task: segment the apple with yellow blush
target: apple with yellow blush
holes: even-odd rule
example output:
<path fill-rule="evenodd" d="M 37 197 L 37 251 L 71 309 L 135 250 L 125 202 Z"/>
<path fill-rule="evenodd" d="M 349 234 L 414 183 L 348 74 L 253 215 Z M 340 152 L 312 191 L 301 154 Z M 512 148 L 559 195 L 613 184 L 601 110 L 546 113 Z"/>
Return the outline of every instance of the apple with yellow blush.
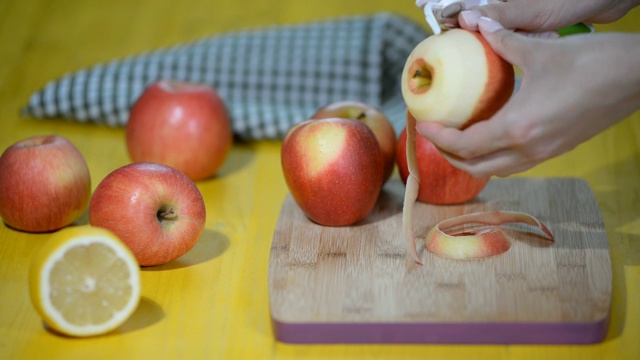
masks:
<path fill-rule="evenodd" d="M 311 118 L 316 119 L 336 117 L 356 120 L 364 123 L 372 130 L 377 140 L 381 150 L 383 158 L 383 181 L 385 182 L 391 177 L 395 164 L 395 155 L 397 138 L 393 127 L 387 116 L 378 108 L 368 103 L 351 100 L 343 100 L 330 103 L 320 108 Z"/>
<path fill-rule="evenodd" d="M 292 127 L 283 141 L 281 152 L 281 164 L 286 183 L 293 198 L 300 208 L 309 219 L 323 226 L 345 226 L 354 224 L 362 220 L 373 210 L 383 184 L 382 159 L 380 148 L 374 135 L 370 128 L 362 122 L 341 118 L 327 118 L 316 120 L 306 120 Z"/>

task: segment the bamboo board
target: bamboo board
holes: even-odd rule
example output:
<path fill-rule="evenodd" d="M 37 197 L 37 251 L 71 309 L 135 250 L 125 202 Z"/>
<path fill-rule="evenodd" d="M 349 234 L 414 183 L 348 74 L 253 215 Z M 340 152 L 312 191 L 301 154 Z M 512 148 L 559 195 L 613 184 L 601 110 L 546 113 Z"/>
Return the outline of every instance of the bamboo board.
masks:
<path fill-rule="evenodd" d="M 611 300 L 611 267 L 607 235 L 596 199 L 586 181 L 573 178 L 514 178 L 510 179 L 493 179 L 476 199 L 464 205 L 440 206 L 417 203 L 415 210 L 417 232 L 424 234 L 439 221 L 459 214 L 487 210 L 506 210 L 523 211 L 535 216 L 548 226 L 556 238 L 556 243 L 550 244 L 532 227 L 517 224 L 502 226 L 512 243 L 511 249 L 503 254 L 479 260 L 453 260 L 438 257 L 426 251 L 423 242 L 419 244 L 424 267 L 416 266 L 405 257 L 401 220 L 404 185 L 396 178 L 385 185 L 375 209 L 364 221 L 349 227 L 323 227 L 308 220 L 290 196 L 285 199 L 273 237 L 268 274 L 271 317 L 275 336 L 280 341 L 290 343 L 491 343 L 583 344 L 603 341 L 607 331 Z"/>

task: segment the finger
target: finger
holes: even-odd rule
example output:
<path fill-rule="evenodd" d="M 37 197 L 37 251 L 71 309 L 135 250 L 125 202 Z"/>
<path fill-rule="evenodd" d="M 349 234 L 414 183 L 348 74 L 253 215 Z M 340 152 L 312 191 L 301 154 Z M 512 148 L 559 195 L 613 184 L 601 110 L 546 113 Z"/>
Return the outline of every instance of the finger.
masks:
<path fill-rule="evenodd" d="M 447 131 L 445 126 L 439 123 L 430 121 L 424 122 L 417 122 L 416 127 L 417 132 L 424 137 L 428 139 L 436 138 L 440 136 L 440 132 Z M 456 130 L 458 129 L 453 129 Z"/>
<path fill-rule="evenodd" d="M 536 163 L 522 159 L 518 153 L 509 149 L 499 151 L 483 156 L 470 159 L 462 159 L 446 152 L 442 152 L 443 157 L 453 166 L 467 172 L 473 176 L 479 178 L 484 178 L 494 176 L 505 177 L 520 172 L 524 171 L 534 166 Z"/>
<path fill-rule="evenodd" d="M 440 150 L 461 159 L 471 159 L 495 152 L 508 146 L 507 137 L 504 136 L 503 129 L 497 121 L 489 120 L 479 122 L 462 131 L 454 128 L 450 128 L 431 122 L 418 123 L 416 127 L 419 133 L 428 139 Z"/>
<path fill-rule="evenodd" d="M 460 26 L 464 29 L 472 31 L 478 31 L 478 23 L 479 19 L 483 16 L 489 16 L 485 14 L 478 10 L 466 10 L 461 12 L 458 16 L 458 22 Z"/>
<path fill-rule="evenodd" d="M 504 130 L 505 126 L 501 124 L 501 117 L 498 113 L 494 118 L 474 124 L 463 131 L 453 128 L 448 128 L 434 122 L 417 123 L 416 127 L 419 133 L 431 141 L 452 165 L 469 173 L 476 177 L 483 177 L 495 175 L 500 176 L 505 176 L 528 169 L 537 163 L 535 157 L 526 157 L 519 149 L 510 142 L 510 138 Z M 504 109 L 512 104 L 507 104 Z"/>
<path fill-rule="evenodd" d="M 469 30 L 474 31 L 478 31 L 478 23 L 481 17 L 491 17 L 477 10 L 467 10 L 460 13 L 457 23 L 463 28 Z M 532 37 L 543 38 L 558 38 L 559 34 L 556 30 L 542 31 L 532 31 L 524 30 L 517 28 L 514 30 L 520 34 Z M 498 21 L 500 24 L 500 20 L 495 20 Z"/>
<path fill-rule="evenodd" d="M 495 52 L 506 61 L 523 69 L 531 57 L 531 53 L 537 51 L 537 43 L 544 40 L 522 35 L 519 33 L 507 30 L 498 22 L 487 17 L 480 17 L 478 24 L 479 30 Z"/>
<path fill-rule="evenodd" d="M 551 24 L 547 24 L 549 9 L 547 6 L 532 6 L 531 2 L 527 0 L 512 0 L 510 1 L 501 1 L 477 7 L 467 10 L 461 12 L 458 17 L 458 21 L 461 27 L 470 30 L 478 31 L 478 21 L 480 17 L 488 17 L 498 22 L 508 29 L 530 31 L 535 32 L 556 30 Z"/>

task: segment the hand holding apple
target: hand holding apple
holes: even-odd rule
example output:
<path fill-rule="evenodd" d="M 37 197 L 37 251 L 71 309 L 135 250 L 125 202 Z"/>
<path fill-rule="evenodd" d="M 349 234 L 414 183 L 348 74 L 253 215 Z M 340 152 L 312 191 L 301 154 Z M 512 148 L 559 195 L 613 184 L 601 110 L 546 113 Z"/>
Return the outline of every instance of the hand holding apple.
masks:
<path fill-rule="evenodd" d="M 415 140 L 417 165 L 419 172 L 420 184 L 417 196 L 418 201 L 434 204 L 455 204 L 467 202 L 475 197 L 484 189 L 490 178 L 476 178 L 464 171 L 452 166 L 429 140 L 421 136 L 416 136 Z M 409 174 L 409 168 L 407 160 L 407 132 L 405 128 L 399 138 L 397 150 L 397 161 L 400 177 L 406 185 Z"/>
<path fill-rule="evenodd" d="M 408 109 L 418 122 L 431 121 L 438 122 L 446 126 L 463 129 L 478 121 L 485 120 L 490 117 L 507 102 L 513 92 L 515 80 L 513 66 L 508 63 L 495 53 L 480 33 L 459 29 L 453 29 L 436 36 L 430 36 L 417 45 L 407 59 L 401 78 L 402 93 Z"/>
<path fill-rule="evenodd" d="M 7 148 L 0 158 L 0 214 L 7 225 L 19 230 L 30 232 L 45 232 L 57 230 L 70 224 L 79 218 L 87 207 L 91 194 L 91 183 L 89 170 L 83 156 L 70 141 L 60 136 L 52 135 L 48 136 L 37 136 L 20 141 Z"/>
<path fill-rule="evenodd" d="M 319 224 L 327 226 L 342 226 L 351 225 L 365 218 L 374 207 L 382 186 L 382 157 L 379 145 L 371 129 L 362 122 L 339 118 L 328 118 L 316 120 L 308 120 L 293 126 L 283 141 L 281 153 L 281 162 L 284 176 L 292 196 L 308 218 Z"/>
<path fill-rule="evenodd" d="M 386 182 L 390 177 L 393 171 L 395 165 L 396 135 L 391 123 L 384 113 L 379 109 L 369 104 L 357 101 L 338 101 L 326 105 L 322 107 L 311 117 L 312 119 L 335 118 L 333 117 L 358 120 L 366 124 L 373 132 L 377 140 L 381 150 L 383 158 L 383 182 Z"/>
<path fill-rule="evenodd" d="M 204 229 L 206 214 L 205 204 L 200 192 L 192 180 L 178 170 L 162 164 L 141 162 L 127 165 L 117 169 L 108 175 L 96 188 L 89 204 L 89 220 L 91 225 L 108 229 L 118 236 L 132 251 L 141 266 L 150 266 L 163 264 L 176 259 L 190 250 L 197 242 Z"/>
<path fill-rule="evenodd" d="M 407 59 L 401 78 L 402 95 L 407 106 L 407 125 L 404 138 L 398 141 L 406 147 L 405 151 L 398 150 L 398 157 L 404 156 L 405 170 L 400 169 L 405 175 L 403 179 L 406 183 L 405 196 L 403 207 L 403 231 L 405 235 L 408 253 L 416 263 L 421 264 L 415 245 L 416 238 L 413 226 L 413 205 L 416 200 L 435 202 L 463 202 L 475 197 L 486 183 L 477 183 L 472 178 L 454 185 L 447 180 L 447 185 L 438 185 L 423 176 L 430 176 L 429 172 L 422 176 L 425 159 L 418 159 L 417 149 L 418 143 L 422 137 L 416 135 L 416 123 L 435 122 L 447 127 L 464 129 L 479 121 L 488 119 L 504 105 L 512 95 L 515 81 L 513 66 L 500 57 L 489 45 L 481 34 L 461 29 L 451 29 L 439 35 L 429 37 L 416 46 Z M 429 187 L 442 187 L 439 194 L 425 193 Z M 441 166 L 434 174 L 443 173 L 453 173 Z M 459 175 L 454 177 L 460 179 L 465 179 Z M 399 158 L 399 168 L 403 160 Z M 467 184 L 477 185 L 478 189 Z"/>
<path fill-rule="evenodd" d="M 135 162 L 157 162 L 176 168 L 195 181 L 205 179 L 214 175 L 223 163 L 233 142 L 231 126 L 224 103 L 212 87 L 204 85 L 167 81 L 160 81 L 149 86 L 138 99 L 132 107 L 126 128 L 126 142 L 130 158 Z"/>

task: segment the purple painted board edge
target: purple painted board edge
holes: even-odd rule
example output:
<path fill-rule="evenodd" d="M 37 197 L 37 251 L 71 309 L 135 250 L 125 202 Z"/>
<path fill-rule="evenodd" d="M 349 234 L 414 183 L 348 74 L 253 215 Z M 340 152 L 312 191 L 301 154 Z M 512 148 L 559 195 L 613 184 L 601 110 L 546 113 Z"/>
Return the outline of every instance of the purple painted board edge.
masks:
<path fill-rule="evenodd" d="M 424 323 L 292 323 L 280 322 L 272 317 L 272 325 L 276 339 L 284 343 L 299 344 L 594 344 L 603 341 L 607 333 L 609 322 L 609 315 L 600 321 L 585 323 Z"/>

